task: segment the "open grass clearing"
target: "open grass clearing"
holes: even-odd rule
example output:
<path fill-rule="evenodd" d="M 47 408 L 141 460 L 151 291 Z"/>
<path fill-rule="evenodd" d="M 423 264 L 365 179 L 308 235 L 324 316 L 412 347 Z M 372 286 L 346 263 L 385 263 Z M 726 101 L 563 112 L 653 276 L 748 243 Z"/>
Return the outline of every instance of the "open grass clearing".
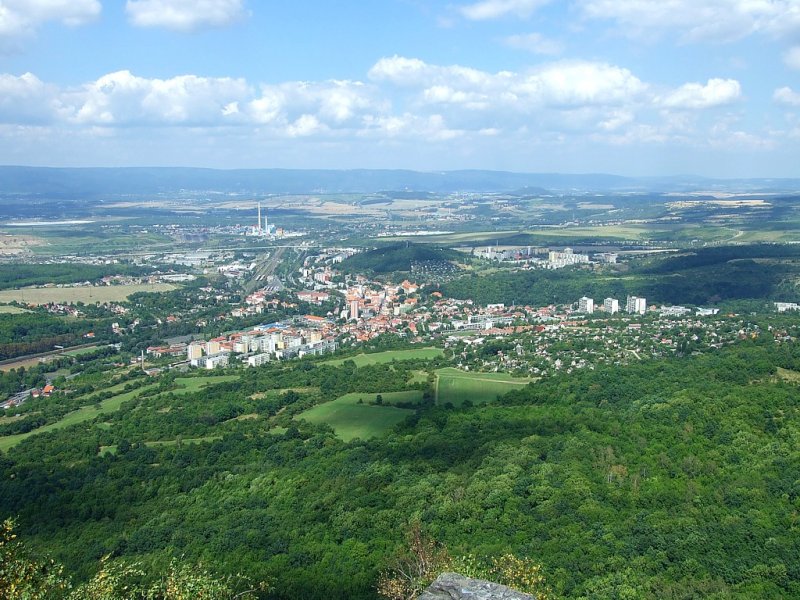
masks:
<path fill-rule="evenodd" d="M 158 283 L 154 284 L 137 284 L 106 286 L 65 287 L 31 288 L 24 288 L 16 290 L 0 290 L 0 303 L 7 303 L 15 301 L 37 305 L 49 303 L 73 303 L 82 302 L 87 304 L 125 301 L 130 295 L 140 292 L 160 293 L 175 290 L 177 286 L 165 283 Z"/>
<path fill-rule="evenodd" d="M 411 372 L 411 377 L 408 383 L 426 383 L 428 379 L 428 372 L 421 370 L 415 370 Z"/>
<path fill-rule="evenodd" d="M 179 444 L 195 444 L 222 439 L 222 436 L 209 436 L 193 438 L 183 438 L 179 440 L 170 440 L 148 441 L 144 442 L 144 445 L 148 447 L 155 447 L 174 446 Z M 118 450 L 118 445 L 112 445 L 100 446 L 98 453 L 99 456 L 110 455 L 115 455 Z"/>
<path fill-rule="evenodd" d="M 441 356 L 444 354 L 442 349 L 429 347 L 425 348 L 418 348 L 403 350 L 396 350 L 380 352 L 368 354 L 361 354 L 348 358 L 325 361 L 323 364 L 338 366 L 342 365 L 346 360 L 351 360 L 359 367 L 375 364 L 387 363 L 395 360 L 399 361 L 410 360 L 427 360 Z"/>
<path fill-rule="evenodd" d="M 435 386 L 436 394 L 436 403 L 441 406 L 449 402 L 455 406 L 461 406 L 467 399 L 474 404 L 481 404 L 493 401 L 499 396 L 516 389 L 520 389 L 534 380 L 529 378 L 516 378 L 504 373 L 491 373 L 467 372 L 452 368 L 437 369 Z"/>
<path fill-rule="evenodd" d="M 255 400 L 267 398 L 276 398 L 289 391 L 293 391 L 300 394 L 318 392 L 320 388 L 316 387 L 298 387 L 294 388 L 284 388 L 268 390 L 261 392 L 257 392 L 248 397 L 250 399 Z"/>
<path fill-rule="evenodd" d="M 222 383 L 234 381 L 240 378 L 234 375 L 221 375 L 223 376 L 199 377 L 176 378 L 175 383 L 179 388 L 168 392 L 177 395 L 183 395 L 197 392 L 207 387 Z"/>
<path fill-rule="evenodd" d="M 786 369 L 778 367 L 776 373 L 777 377 L 785 381 L 796 383 L 800 383 L 800 372 Z"/>
<path fill-rule="evenodd" d="M 91 420 L 103 413 L 113 412 L 119 409 L 123 403 L 135 397 L 146 390 L 153 388 L 157 384 L 151 384 L 134 390 L 113 396 L 99 402 L 99 406 L 95 404 L 84 406 L 67 414 L 58 421 L 25 433 L 0 437 L 0 451 L 4 452 L 15 446 L 23 440 L 30 436 L 60 429 Z"/>
<path fill-rule="evenodd" d="M 366 439 L 385 435 L 395 426 L 413 413 L 412 409 L 403 409 L 387 405 L 390 398 L 394 398 L 393 394 L 405 394 L 409 392 L 388 392 L 383 395 L 385 404 L 380 406 L 367 404 L 370 400 L 374 401 L 377 394 L 369 393 L 350 393 L 334 400 L 316 406 L 296 416 L 295 419 L 302 419 L 315 424 L 325 423 L 332 427 L 337 436 L 344 441 L 349 441 L 356 438 Z M 363 404 L 358 403 L 359 399 L 363 400 Z"/>
<path fill-rule="evenodd" d="M 21 314 L 31 312 L 19 307 L 8 305 L 0 305 L 0 314 Z"/>

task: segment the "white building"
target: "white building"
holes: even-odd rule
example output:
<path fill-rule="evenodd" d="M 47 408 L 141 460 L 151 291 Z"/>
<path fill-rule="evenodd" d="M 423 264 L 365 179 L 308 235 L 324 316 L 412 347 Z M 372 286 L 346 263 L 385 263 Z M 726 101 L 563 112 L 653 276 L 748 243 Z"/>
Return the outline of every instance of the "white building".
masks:
<path fill-rule="evenodd" d="M 594 302 L 592 298 L 586 297 L 584 296 L 579 299 L 578 306 L 578 312 L 586 314 L 592 314 L 594 311 Z"/>
<path fill-rule="evenodd" d="M 267 363 L 270 361 L 270 354 L 266 353 L 262 353 L 252 356 L 248 357 L 247 361 L 248 367 L 257 367 Z"/>
<path fill-rule="evenodd" d="M 774 302 L 775 306 L 778 312 L 785 312 L 791 310 L 800 310 L 800 306 L 796 303 L 792 302 Z"/>
<path fill-rule="evenodd" d="M 610 314 L 614 314 L 619 312 L 619 302 L 617 299 L 608 297 L 604 301 L 603 306 L 606 313 Z"/>
<path fill-rule="evenodd" d="M 548 257 L 549 266 L 555 269 L 577 264 L 585 264 L 589 263 L 589 256 L 585 254 L 575 254 L 571 248 L 565 248 L 563 252 L 551 251 L 549 252 Z"/>
<path fill-rule="evenodd" d="M 208 370 L 212 370 L 218 367 L 222 368 L 228 366 L 229 362 L 229 354 L 225 353 L 220 353 L 205 357 L 204 364 L 204 368 Z"/>
<path fill-rule="evenodd" d="M 690 313 L 691 309 L 681 306 L 662 306 L 659 312 L 661 316 L 683 316 Z"/>
<path fill-rule="evenodd" d="M 187 357 L 190 361 L 198 359 L 202 357 L 203 351 L 205 344 L 202 342 L 191 342 L 187 347 Z"/>
<path fill-rule="evenodd" d="M 646 299 L 641 297 L 633 296 L 628 296 L 626 304 L 626 312 L 633 314 L 638 314 L 642 315 L 645 314 L 647 308 Z"/>

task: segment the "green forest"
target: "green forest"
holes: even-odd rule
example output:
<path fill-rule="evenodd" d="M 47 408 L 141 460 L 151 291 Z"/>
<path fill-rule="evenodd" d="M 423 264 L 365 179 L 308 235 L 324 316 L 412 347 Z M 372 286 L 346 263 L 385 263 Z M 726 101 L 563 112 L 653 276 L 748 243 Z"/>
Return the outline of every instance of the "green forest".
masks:
<path fill-rule="evenodd" d="M 797 384 L 781 374 L 800 372 L 800 347 L 767 334 L 709 354 L 607 367 L 551 377 L 520 388 L 489 404 L 456 407 L 421 403 L 386 436 L 343 443 L 326 424 L 313 425 L 295 417 L 312 406 L 350 392 L 376 393 L 427 388 L 414 373 L 444 367 L 445 358 L 358 366 L 350 360 L 337 365 L 306 361 L 249 370 L 237 380 L 189 388 L 168 375 L 142 389 L 118 410 L 82 424 L 30 437 L 0 457 L 0 514 L 16 519 L 16 531 L 33 555 L 53 557 L 79 585 L 109 565 L 138 564 L 144 573 L 168 573 L 178 561 L 200 565 L 221 582 L 242 573 L 248 580 L 269 582 L 268 598 L 377 598 L 377 581 L 407 545 L 406 531 L 414 524 L 453 556 L 473 556 L 485 561 L 508 554 L 536 561 L 556 598 L 787 598 L 800 596 L 800 537 L 798 529 L 800 455 Z"/>
<path fill-rule="evenodd" d="M 345 272 L 356 273 L 369 272 L 379 274 L 383 274 L 395 272 L 410 272 L 413 264 L 419 262 L 441 261 L 446 262 L 464 260 L 464 255 L 453 250 L 403 242 L 384 246 L 352 256 L 342 263 L 342 268 Z"/>

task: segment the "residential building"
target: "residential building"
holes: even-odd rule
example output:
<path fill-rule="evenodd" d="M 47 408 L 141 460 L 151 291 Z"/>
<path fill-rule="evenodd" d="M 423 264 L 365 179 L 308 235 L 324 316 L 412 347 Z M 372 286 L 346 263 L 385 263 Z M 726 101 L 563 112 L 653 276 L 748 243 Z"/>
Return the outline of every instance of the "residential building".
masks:
<path fill-rule="evenodd" d="M 614 314 L 619 312 L 619 302 L 617 299 L 608 297 L 604 300 L 603 307 L 605 312 L 609 314 Z"/>
<path fill-rule="evenodd" d="M 628 296 L 626 304 L 626 311 L 630 314 L 638 314 L 642 315 L 645 314 L 647 308 L 646 299 L 641 297 L 633 296 Z"/>
<path fill-rule="evenodd" d="M 586 297 L 584 296 L 579 299 L 578 306 L 578 312 L 586 314 L 592 314 L 594 311 L 594 302 L 592 298 Z"/>

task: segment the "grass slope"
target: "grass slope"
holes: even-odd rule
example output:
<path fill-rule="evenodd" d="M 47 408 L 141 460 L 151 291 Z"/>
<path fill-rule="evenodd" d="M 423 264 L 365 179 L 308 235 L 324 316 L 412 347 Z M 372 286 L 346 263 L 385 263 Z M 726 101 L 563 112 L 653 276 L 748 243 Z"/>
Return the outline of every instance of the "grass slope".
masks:
<path fill-rule="evenodd" d="M 358 368 L 369 365 L 387 363 L 394 360 L 401 361 L 405 360 L 428 359 L 435 358 L 444 355 L 443 350 L 439 348 L 414 348 L 416 349 L 386 351 L 368 354 L 361 354 L 348 358 L 326 361 L 322 364 L 328 364 L 334 366 L 339 366 L 347 360 L 353 360 Z"/>
<path fill-rule="evenodd" d="M 365 439 L 384 435 L 414 412 L 409 409 L 403 409 L 386 405 L 396 402 L 420 401 L 423 393 L 415 390 L 405 392 L 389 392 L 382 394 L 384 405 L 380 406 L 367 404 L 367 402 L 375 401 L 376 394 L 368 393 L 350 393 L 332 401 L 321 404 L 299 414 L 296 418 L 316 424 L 326 423 L 332 427 L 339 438 L 347 442 L 355 438 Z M 363 404 L 358 403 L 359 399 L 363 400 Z"/>
<path fill-rule="evenodd" d="M 452 368 L 437 369 L 436 388 L 436 401 L 439 406 L 449 402 L 456 406 L 461 406 L 467 399 L 474 404 L 482 404 L 495 400 L 498 395 L 502 395 L 510 391 L 520 389 L 534 380 L 527 378 L 515 378 L 503 373 L 489 373 L 467 372 Z"/>
<path fill-rule="evenodd" d="M 4 452 L 15 446 L 28 437 L 38 434 L 60 429 L 91 420 L 101 414 L 118 410 L 123 403 L 134 398 L 145 390 L 155 387 L 153 384 L 114 396 L 100 402 L 99 406 L 95 405 L 84 406 L 67 414 L 59 421 L 41 427 L 29 432 L 0 437 L 0 452 Z M 123 383 L 113 388 L 122 387 Z"/>

